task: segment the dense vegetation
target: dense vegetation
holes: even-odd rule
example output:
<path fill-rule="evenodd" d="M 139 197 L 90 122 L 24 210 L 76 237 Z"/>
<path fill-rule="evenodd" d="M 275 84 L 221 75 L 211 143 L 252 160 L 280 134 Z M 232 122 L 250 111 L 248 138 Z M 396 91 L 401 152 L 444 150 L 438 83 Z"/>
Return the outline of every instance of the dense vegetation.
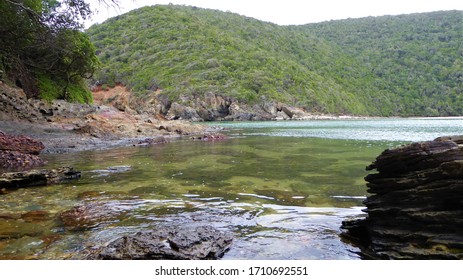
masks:
<path fill-rule="evenodd" d="M 47 100 L 60 99 L 82 102 L 92 102 L 92 96 L 86 87 L 85 79 L 90 78 L 99 63 L 98 59 L 95 54 L 95 48 L 85 33 L 81 32 L 81 20 L 89 16 L 91 12 L 87 3 L 82 0 L 0 0 L 0 79 L 23 88 L 28 97 L 40 97 Z"/>
<path fill-rule="evenodd" d="M 180 96 L 199 95 L 210 92 L 231 96 L 249 103 L 272 99 L 304 107 L 311 111 L 327 113 L 342 113 L 374 115 L 463 115 L 462 31 L 462 12 L 442 12 L 392 17 L 369 18 L 356 20 L 335 21 L 318 24 L 284 27 L 240 16 L 235 14 L 189 7 L 168 5 L 142 8 L 91 27 L 87 32 L 97 49 L 97 54 L 104 65 L 92 81 L 107 87 L 121 82 L 137 93 L 145 94 L 159 88 L 173 100 Z"/>
<path fill-rule="evenodd" d="M 397 113 L 403 115 L 463 115 L 463 11 L 448 11 L 431 13 L 344 20 L 327 22 L 296 27 L 295 29 L 322 37 L 330 43 L 334 43 L 346 54 L 354 58 L 375 75 L 377 88 L 391 93 L 399 98 L 400 102 L 395 103 Z"/>
<path fill-rule="evenodd" d="M 202 94 L 206 92 L 212 92 L 235 97 L 246 102 L 257 102 L 263 99 L 272 99 L 307 107 L 315 111 L 335 113 L 376 114 L 381 109 L 367 106 L 372 98 L 387 99 L 358 81 L 362 78 L 372 80 L 374 76 L 361 67 L 346 71 L 359 63 L 315 36 L 268 23 L 230 13 L 188 7 L 170 6 L 156 6 L 143 8 L 109 20 L 105 23 L 94 26 L 87 31 L 97 50 L 98 55 L 104 66 L 101 72 L 95 74 L 95 80 L 99 83 L 111 86 L 120 81 L 138 93 L 144 93 L 160 88 L 174 100 L 180 95 Z"/>

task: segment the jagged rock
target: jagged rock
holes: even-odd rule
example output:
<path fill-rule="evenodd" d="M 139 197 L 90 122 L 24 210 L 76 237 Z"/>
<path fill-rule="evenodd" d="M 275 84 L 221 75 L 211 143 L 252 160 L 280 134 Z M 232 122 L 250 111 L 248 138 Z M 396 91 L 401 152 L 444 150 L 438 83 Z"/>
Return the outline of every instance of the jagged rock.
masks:
<path fill-rule="evenodd" d="M 160 227 L 150 231 L 139 232 L 135 234 L 121 237 L 100 248 L 91 250 L 84 258 L 89 259 L 135 260 L 164 260 L 168 259 L 173 260 L 185 260 L 216 259 L 221 258 L 231 245 L 233 238 L 232 234 L 220 231 L 210 226 L 173 226 L 171 227 Z"/>
<path fill-rule="evenodd" d="M 150 145 L 163 144 L 168 143 L 167 139 L 163 137 L 158 137 L 156 138 L 146 138 L 138 142 L 138 145 Z"/>
<path fill-rule="evenodd" d="M 303 109 L 271 101 L 264 98 L 252 105 L 240 101 L 234 98 L 209 92 L 203 95 L 193 95 L 189 96 L 183 95 L 179 97 L 178 101 L 171 104 L 164 100 L 162 103 L 169 105 L 167 114 L 163 112 L 166 106 L 161 106 L 157 94 L 154 106 L 151 101 L 140 106 L 141 111 L 152 112 L 152 108 L 156 106 L 155 114 L 165 114 L 167 119 L 173 120 L 180 119 L 192 121 L 261 121 L 268 120 L 291 119 L 297 120 L 318 118 L 321 116 L 312 115 Z M 326 116 L 326 118 L 334 118 L 331 116 Z"/>
<path fill-rule="evenodd" d="M 384 151 L 366 170 L 372 170 L 376 169 L 379 173 L 366 176 L 368 191 L 372 195 L 368 197 L 364 203 L 367 207 L 365 211 L 368 215 L 365 219 L 343 222 L 343 228 L 347 230 L 347 235 L 354 238 L 362 245 L 364 255 L 368 258 L 393 259 L 463 259 L 463 146 L 459 145 L 463 137 L 441 137 L 433 141 L 415 143 Z"/>
<path fill-rule="evenodd" d="M 61 168 L 48 170 L 33 170 L 22 172 L 16 172 L 4 173 L 0 175 L 0 189 L 13 189 L 54 184 L 64 183 L 74 179 L 80 178 L 82 172 L 76 171 L 70 167 L 65 167 Z"/>
<path fill-rule="evenodd" d="M 235 102 L 234 102 L 230 105 L 229 110 L 230 115 L 225 118 L 225 120 L 230 121 L 236 120 L 239 121 L 246 121 L 253 120 L 251 119 L 255 116 L 251 113 L 247 111 L 249 110 L 243 108 L 238 104 Z"/>
<path fill-rule="evenodd" d="M 428 141 L 426 142 L 414 143 L 394 149 L 389 149 L 385 151 L 378 157 L 374 163 L 367 167 L 367 170 L 377 169 L 380 173 L 397 174 L 402 174 L 411 171 L 437 167 L 439 165 L 443 162 L 463 159 L 463 155 L 457 143 L 450 141 Z"/>
<path fill-rule="evenodd" d="M 456 136 L 451 136 L 439 137 L 434 140 L 436 141 L 452 141 L 458 144 L 463 144 L 463 135 L 454 135 Z"/>
<path fill-rule="evenodd" d="M 157 94 L 155 100 L 156 106 L 156 112 L 159 114 L 163 115 L 167 115 L 168 112 L 172 104 L 167 95 L 163 94 Z"/>
<path fill-rule="evenodd" d="M 205 94 L 203 98 L 196 98 L 196 102 L 197 106 L 195 106 L 197 112 L 200 117 L 205 121 L 210 121 L 224 118 L 230 113 L 229 110 L 230 105 L 232 102 L 231 98 L 227 97 L 223 97 L 219 95 L 215 94 L 209 92 Z"/>
<path fill-rule="evenodd" d="M 281 108 L 282 111 L 290 118 L 294 120 L 300 119 L 304 119 L 307 115 L 307 113 L 302 110 L 302 109 L 290 106 L 284 105 Z"/>
<path fill-rule="evenodd" d="M 287 120 L 291 118 L 287 115 L 287 114 L 282 111 L 280 111 L 276 113 L 276 118 L 274 119 L 279 120 Z"/>
<path fill-rule="evenodd" d="M 171 104 L 171 106 L 166 118 L 170 120 L 178 120 L 178 119 L 194 121 L 200 121 L 202 120 L 196 111 L 196 110 L 188 106 L 182 105 L 175 102 Z"/>

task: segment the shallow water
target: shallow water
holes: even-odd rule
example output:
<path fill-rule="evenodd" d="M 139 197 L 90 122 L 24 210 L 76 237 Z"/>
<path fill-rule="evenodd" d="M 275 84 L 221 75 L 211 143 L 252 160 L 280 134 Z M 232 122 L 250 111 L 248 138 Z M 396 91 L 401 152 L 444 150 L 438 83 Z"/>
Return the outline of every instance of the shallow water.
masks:
<path fill-rule="evenodd" d="M 0 197 L 0 259 L 20 258 L 58 259 L 68 257 L 84 247 L 102 244 L 124 234 L 129 234 L 144 229 L 154 229 L 159 226 L 183 223 L 208 224 L 234 233 L 235 241 L 223 259 L 358 259 L 358 249 L 342 241 L 339 235 L 341 221 L 349 217 L 362 216 L 362 201 L 367 195 L 363 178 L 367 173 L 363 170 L 384 149 L 417 140 L 429 140 L 438 136 L 462 133 L 462 119 L 429 120 L 427 124 L 422 120 L 405 120 L 371 120 L 284 122 L 221 123 L 233 138 L 221 142 L 181 141 L 147 147 L 131 147 L 63 155 L 46 155 L 50 167 L 70 165 L 83 172 L 80 180 L 67 184 L 35 188 L 21 189 Z M 76 231 L 62 225 L 57 215 L 75 206 L 92 202 L 103 202 L 123 212 L 122 216 L 101 221 L 88 229 Z M 35 213 L 45 210 L 46 218 L 29 219 L 27 213 Z"/>

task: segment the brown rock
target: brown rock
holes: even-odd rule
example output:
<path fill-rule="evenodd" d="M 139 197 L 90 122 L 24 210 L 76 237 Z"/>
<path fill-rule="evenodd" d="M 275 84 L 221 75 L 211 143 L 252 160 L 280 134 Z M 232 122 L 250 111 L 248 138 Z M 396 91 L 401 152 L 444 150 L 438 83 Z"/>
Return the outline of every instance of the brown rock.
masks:
<path fill-rule="evenodd" d="M 27 169 L 29 168 L 41 166 L 45 164 L 46 162 L 42 160 L 42 159 L 35 155 L 28 154 L 24 154 L 16 151 L 0 151 L 0 168 L 6 171 L 17 170 Z"/>
<path fill-rule="evenodd" d="M 18 136 L 8 135 L 0 132 L 0 151 L 14 151 L 26 154 L 38 155 L 45 147 L 41 142 L 26 136 Z"/>
<path fill-rule="evenodd" d="M 46 221 L 50 219 L 50 215 L 49 215 L 48 211 L 38 210 L 33 210 L 35 211 L 30 211 L 21 215 L 21 217 L 24 221 L 29 222 L 37 222 Z"/>

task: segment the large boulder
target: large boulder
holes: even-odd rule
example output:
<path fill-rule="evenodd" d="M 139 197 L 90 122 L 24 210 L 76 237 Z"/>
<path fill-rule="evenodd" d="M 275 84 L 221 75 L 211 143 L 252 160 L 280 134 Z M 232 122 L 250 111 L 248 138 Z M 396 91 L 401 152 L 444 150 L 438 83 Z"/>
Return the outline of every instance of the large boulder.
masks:
<path fill-rule="evenodd" d="M 366 169 L 379 171 L 366 177 L 368 192 L 372 194 L 365 201 L 367 217 L 363 219 L 343 222 L 343 228 L 347 230 L 347 236 L 357 240 L 363 249 L 364 256 L 368 258 L 391 259 L 463 259 L 463 154 L 462 137 L 443 137 L 432 141 L 416 143 L 385 151 Z"/>
<path fill-rule="evenodd" d="M 135 260 L 185 260 L 216 259 L 221 258 L 231 245 L 233 238 L 232 234 L 218 230 L 210 226 L 202 226 L 189 225 L 185 226 L 181 226 L 159 227 L 153 230 L 139 232 L 132 235 L 123 236 L 102 247 L 94 249 L 90 249 L 84 258 L 89 259 Z"/>

